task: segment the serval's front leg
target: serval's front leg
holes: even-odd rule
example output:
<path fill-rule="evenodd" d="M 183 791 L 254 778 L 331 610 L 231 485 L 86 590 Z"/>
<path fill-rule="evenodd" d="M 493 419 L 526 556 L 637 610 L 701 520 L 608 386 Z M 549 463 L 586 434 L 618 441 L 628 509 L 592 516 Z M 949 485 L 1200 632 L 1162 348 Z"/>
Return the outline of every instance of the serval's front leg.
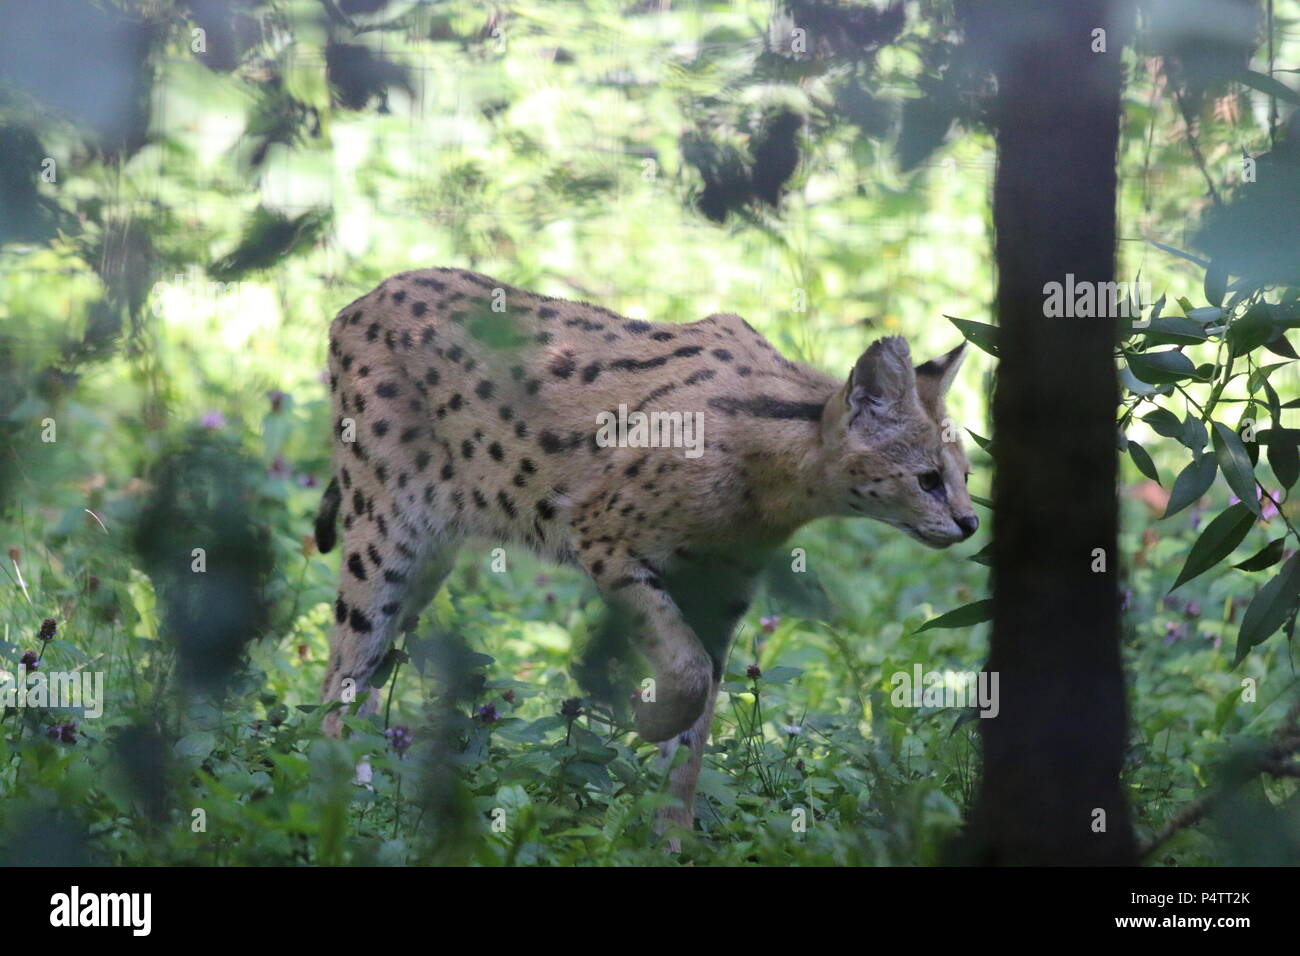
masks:
<path fill-rule="evenodd" d="M 693 727 L 710 701 L 715 683 L 716 664 L 664 588 L 658 572 L 646 562 L 624 554 L 599 557 L 593 551 L 582 554 L 582 561 L 607 601 L 631 612 L 638 632 L 634 644 L 645 657 L 653 670 L 654 686 L 652 694 L 639 696 L 635 704 L 636 731 L 647 741 L 656 743 L 669 740 Z"/>
<path fill-rule="evenodd" d="M 665 766 L 670 767 L 668 779 L 668 791 L 679 803 L 661 810 L 656 821 L 656 831 L 662 834 L 673 828 L 693 829 L 696 784 L 700 773 L 704 751 L 708 743 L 720 683 L 714 681 L 703 712 L 690 729 L 659 745 L 660 753 Z M 666 847 L 671 853 L 680 851 L 680 837 L 670 836 Z M 683 747 L 689 752 L 678 766 L 673 767 L 678 750 Z"/>

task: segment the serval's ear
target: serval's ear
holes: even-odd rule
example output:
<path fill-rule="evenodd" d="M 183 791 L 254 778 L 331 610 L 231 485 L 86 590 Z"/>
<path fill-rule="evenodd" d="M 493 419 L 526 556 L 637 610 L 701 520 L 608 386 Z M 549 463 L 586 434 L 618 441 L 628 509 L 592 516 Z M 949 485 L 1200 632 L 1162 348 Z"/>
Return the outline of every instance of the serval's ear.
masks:
<path fill-rule="evenodd" d="M 944 404 L 944 397 L 952 384 L 966 354 L 966 342 L 963 341 L 960 345 L 942 356 L 923 363 L 915 368 L 917 391 L 923 406 L 934 416 L 938 417 L 942 412 Z"/>
<path fill-rule="evenodd" d="M 864 412 L 883 417 L 896 417 L 900 409 L 915 393 L 917 382 L 908 345 L 901 336 L 891 336 L 877 340 L 860 356 L 851 372 L 844 391 L 845 401 L 848 407 L 848 423 L 852 424 Z"/>

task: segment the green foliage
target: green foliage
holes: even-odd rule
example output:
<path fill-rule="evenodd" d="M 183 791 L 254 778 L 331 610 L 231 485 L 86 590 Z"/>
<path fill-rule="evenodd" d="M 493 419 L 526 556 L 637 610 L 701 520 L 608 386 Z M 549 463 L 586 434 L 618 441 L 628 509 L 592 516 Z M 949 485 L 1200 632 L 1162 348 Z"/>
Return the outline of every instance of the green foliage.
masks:
<path fill-rule="evenodd" d="M 323 740 L 319 702 L 337 570 L 309 538 L 331 431 L 322 362 L 329 317 L 389 273 L 435 264 L 472 266 L 546 294 L 587 299 L 637 317 L 689 320 L 719 310 L 742 313 L 789 355 L 844 373 L 873 335 L 905 333 L 919 359 L 948 350 L 956 329 L 978 347 L 951 394 L 949 412 L 974 428 L 972 489 L 987 492 L 993 446 L 983 421 L 998 342 L 989 314 L 987 187 L 992 161 L 977 67 L 962 52 L 948 2 L 905 8 L 799 2 L 767 30 L 771 4 L 511 3 L 191 2 L 182 6 L 58 1 L 34 19 L 7 12 L 0 47 L 0 668 L 12 674 L 29 652 L 45 671 L 104 673 L 104 716 L 42 706 L 0 712 L 0 857 L 5 863 L 667 865 L 651 830 L 666 771 L 613 708 L 575 700 L 574 656 L 602 638 L 601 602 L 579 576 L 511 551 L 504 575 L 466 552 L 436 603 L 381 667 L 377 717 L 347 716 L 348 741 Z M 1168 290 L 1116 344 L 1125 385 L 1119 439 L 1135 466 L 1124 482 L 1163 481 L 1168 500 L 1126 498 L 1122 547 L 1133 730 L 1125 776 L 1142 836 L 1155 832 L 1279 721 L 1294 687 L 1283 639 L 1295 624 L 1296 361 L 1286 334 L 1298 325 L 1292 138 L 1254 118 L 1291 88 L 1236 53 L 1208 63 L 1186 103 L 1211 163 L 1275 138 L 1252 186 L 1203 214 L 1196 255 L 1163 243 L 1201 210 L 1205 172 L 1188 154 L 1185 116 L 1166 81 L 1133 61 L 1126 100 L 1122 219 L 1140 218 L 1152 241 L 1124 243 L 1121 268 Z M 700 830 L 685 837 L 683 861 L 727 865 L 932 864 L 962 824 L 977 782 L 977 719 L 961 710 L 893 705 L 892 674 L 979 670 L 985 651 L 988 539 L 936 554 L 881 526 L 831 520 L 799 532 L 808 571 L 776 561 L 734 647 L 700 784 Z M 1261 832 L 1297 834 L 1295 784 L 1263 779 L 1223 830 L 1187 830 L 1161 850 L 1160 862 L 1198 864 L 1274 858 Z M 493 347 L 515 348 L 512 330 L 487 313 L 470 324 Z M 1198 50 L 1166 9 L 1165 51 Z M 62 51 L 38 43 L 49 16 L 69 26 Z M 801 22 L 812 43 L 799 54 L 786 41 Z M 212 576 L 191 589 L 198 546 Z M 1260 686 L 1258 702 L 1241 700 L 1245 678 Z"/>

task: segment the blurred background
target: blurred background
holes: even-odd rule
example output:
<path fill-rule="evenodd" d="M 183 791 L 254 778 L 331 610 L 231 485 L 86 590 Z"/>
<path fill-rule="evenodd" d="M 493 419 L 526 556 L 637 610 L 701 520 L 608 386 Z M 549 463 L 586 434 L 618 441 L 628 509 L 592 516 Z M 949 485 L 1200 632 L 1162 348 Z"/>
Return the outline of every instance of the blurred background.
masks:
<path fill-rule="evenodd" d="M 443 592 L 385 667 L 381 715 L 344 742 L 321 740 L 317 711 L 338 561 L 318 555 L 310 531 L 331 452 L 324 349 L 332 315 L 394 271 L 461 265 L 543 294 L 588 300 L 634 318 L 689 322 L 716 311 L 738 312 L 789 356 L 842 375 L 875 336 L 904 334 L 919 362 L 949 349 L 993 320 L 991 82 L 968 54 L 953 2 L 820 2 L 281 0 L 23 0 L 0 12 L 0 669 L 104 673 L 104 716 L 51 707 L 6 707 L 0 723 L 0 860 L 30 864 L 657 863 L 649 823 L 658 795 L 649 747 L 585 698 L 569 669 L 601 614 L 595 591 L 578 575 L 509 551 L 504 572 L 468 549 Z M 988 594 L 983 534 L 951 552 L 931 552 L 877 524 L 829 520 L 799 532 L 807 574 L 773 573 L 737 640 L 701 785 L 700 832 L 685 857 L 719 863 L 930 864 L 962 824 L 978 778 L 976 735 L 967 713 L 890 706 L 891 673 L 980 668 L 989 625 L 918 627 Z M 1140 5 L 1125 63 L 1117 278 L 1149 284 L 1153 297 L 1204 301 L 1207 260 L 1238 252 L 1294 288 L 1300 247 L 1292 115 L 1300 56 L 1300 1 L 1152 0 Z M 1152 467 L 1124 458 L 1123 580 L 1133 724 L 1125 778 L 1139 837 L 1150 837 L 1283 716 L 1295 681 L 1288 633 L 1233 659 L 1242 612 L 1269 572 L 1214 570 L 1168 595 L 1193 541 L 1234 492 L 1218 485 L 1162 522 L 1181 446 L 1165 422 L 1126 421 Z M 1300 849 L 1300 805 L 1293 780 L 1262 777 L 1235 793 L 1232 812 L 1163 843 L 1155 863 L 1294 862 Z M 948 401 L 973 461 L 972 491 L 988 494 L 988 401 L 996 359 L 974 348 Z M 1283 336 L 1269 378 L 1294 429 L 1300 388 Z M 1249 527 L 1242 559 L 1288 533 L 1286 504 Z M 1281 170 L 1260 210 L 1231 202 L 1262 170 Z M 1027 28 L 1026 6 L 1002 2 L 1008 30 Z M 793 807 L 807 807 L 818 823 L 791 839 Z M 1243 675 L 1261 688 L 1252 708 L 1234 706 Z"/>

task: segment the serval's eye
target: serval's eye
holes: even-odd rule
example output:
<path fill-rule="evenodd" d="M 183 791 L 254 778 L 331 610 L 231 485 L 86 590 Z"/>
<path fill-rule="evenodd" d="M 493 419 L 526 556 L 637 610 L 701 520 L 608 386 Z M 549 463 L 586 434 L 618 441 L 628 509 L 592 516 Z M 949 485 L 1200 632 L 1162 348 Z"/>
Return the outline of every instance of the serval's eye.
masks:
<path fill-rule="evenodd" d="M 942 477 L 938 471 L 929 471 L 918 475 L 918 482 L 921 489 L 927 493 L 933 492 L 943 486 Z"/>

